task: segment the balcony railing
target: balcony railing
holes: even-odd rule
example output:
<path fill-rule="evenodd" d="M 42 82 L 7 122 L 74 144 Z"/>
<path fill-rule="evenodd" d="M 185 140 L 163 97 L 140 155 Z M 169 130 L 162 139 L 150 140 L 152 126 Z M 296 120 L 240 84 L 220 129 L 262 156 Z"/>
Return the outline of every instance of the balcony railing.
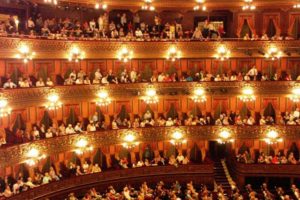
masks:
<path fill-rule="evenodd" d="M 25 43 L 33 49 L 37 54 L 36 59 L 67 59 L 67 54 L 74 45 L 85 51 L 87 59 L 116 59 L 116 54 L 124 45 L 134 52 L 134 59 L 161 58 L 165 58 L 167 51 L 170 47 L 170 46 L 175 44 L 182 53 L 182 58 L 212 58 L 221 41 L 189 41 L 184 40 L 180 41 L 125 41 L 121 42 L 117 40 L 111 41 L 106 41 L 100 40 L 96 41 L 92 40 L 57 40 L 41 39 L 19 38 L 0 37 L 0 58 L 14 58 L 16 50 L 21 44 Z M 232 57 L 238 58 L 240 57 L 249 58 L 249 55 L 244 52 L 251 52 L 252 57 L 263 57 L 263 54 L 260 53 L 262 49 L 265 50 L 271 45 L 275 46 L 279 49 L 284 50 L 291 53 L 289 57 L 298 57 L 297 51 L 300 45 L 300 40 L 269 41 L 253 41 L 229 40 L 221 42 L 232 52 Z"/>
<path fill-rule="evenodd" d="M 2 91 L 9 100 L 11 105 L 15 105 L 30 106 L 39 104 L 46 100 L 46 94 L 50 91 L 51 87 L 42 87 L 38 88 L 31 88 L 9 89 L 3 89 Z M 79 100 L 94 99 L 101 85 L 75 85 L 71 86 L 56 86 L 55 89 L 58 94 L 65 100 Z M 255 94 L 259 95 L 260 94 L 285 95 L 289 94 L 290 90 L 296 82 L 294 81 L 252 81 L 248 82 L 255 90 Z M 200 82 L 203 87 L 207 90 L 207 95 L 229 95 L 227 96 L 238 95 L 241 93 L 241 88 L 244 86 L 245 82 L 240 81 L 226 81 L 224 82 Z M 185 95 L 191 94 L 198 82 L 173 82 L 171 83 L 154 83 L 153 85 L 159 94 L 164 95 L 172 94 Z M 111 96 L 116 98 L 121 97 L 132 97 L 146 90 L 149 83 L 132 83 L 128 84 L 111 84 L 106 86 L 109 91 Z"/>
<path fill-rule="evenodd" d="M 147 143 L 163 141 L 171 141 L 170 135 L 176 130 L 181 131 L 186 139 L 191 142 L 193 141 L 206 140 L 218 140 L 220 132 L 225 127 L 231 132 L 233 140 L 252 140 L 256 139 L 261 140 L 266 137 L 267 131 L 271 128 L 277 130 L 279 134 L 283 139 L 296 140 L 300 138 L 300 130 L 299 126 L 182 126 L 177 127 L 157 127 L 145 128 L 131 129 L 139 134 L 141 136 L 136 139 L 142 143 Z M 64 152 L 72 151 L 76 148 L 75 145 L 79 138 L 83 137 L 92 145 L 96 148 L 98 147 L 112 145 L 120 145 L 124 142 L 120 136 L 125 131 L 129 129 L 121 129 L 117 130 L 109 130 L 97 132 L 92 132 L 84 134 L 77 134 L 55 137 L 54 138 L 38 140 L 27 143 L 6 147 L 0 148 L 0 167 L 10 166 L 19 163 L 25 162 L 26 158 L 24 154 L 31 148 L 34 147 L 38 148 L 40 152 L 47 153 L 47 155 L 53 155 Z"/>

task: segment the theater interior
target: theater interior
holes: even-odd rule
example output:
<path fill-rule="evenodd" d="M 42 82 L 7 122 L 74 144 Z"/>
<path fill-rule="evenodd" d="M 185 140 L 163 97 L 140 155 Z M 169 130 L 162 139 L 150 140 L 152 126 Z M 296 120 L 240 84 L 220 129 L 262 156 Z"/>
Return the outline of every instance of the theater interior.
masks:
<path fill-rule="evenodd" d="M 300 198 L 300 0 L 0 0 L 0 199 L 23 200 L 153 200 L 295 200 Z"/>

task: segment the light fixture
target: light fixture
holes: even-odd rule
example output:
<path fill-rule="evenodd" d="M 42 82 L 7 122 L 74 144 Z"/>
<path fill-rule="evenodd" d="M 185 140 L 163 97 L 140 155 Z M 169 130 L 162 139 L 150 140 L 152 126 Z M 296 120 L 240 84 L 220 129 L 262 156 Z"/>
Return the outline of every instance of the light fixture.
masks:
<path fill-rule="evenodd" d="M 176 129 L 172 130 L 171 134 L 171 138 L 170 143 L 176 146 L 179 146 L 183 144 L 187 143 L 187 138 L 186 140 L 185 135 L 183 131 L 179 129 Z"/>
<path fill-rule="evenodd" d="M 125 47 L 123 47 L 117 54 L 117 58 L 121 61 L 126 63 L 127 62 L 133 58 L 133 51 L 129 50 Z"/>
<path fill-rule="evenodd" d="M 111 102 L 111 100 L 107 91 L 108 90 L 106 90 L 103 88 L 101 88 L 97 94 L 98 97 L 96 103 L 99 106 L 108 106 Z"/>
<path fill-rule="evenodd" d="M 180 59 L 181 57 L 181 51 L 179 51 L 175 46 L 171 46 L 173 47 L 170 47 L 167 53 L 167 57 L 166 58 L 167 60 L 171 60 L 173 62 Z"/>
<path fill-rule="evenodd" d="M 281 58 L 283 53 L 278 48 L 274 46 L 273 46 L 269 47 L 269 48 L 265 54 L 265 58 L 267 59 L 271 59 L 273 61 L 277 59 L 280 59 Z"/>
<path fill-rule="evenodd" d="M 246 5 L 242 6 L 242 10 L 255 10 L 256 8 L 255 4 L 254 6 L 253 4 L 253 0 L 244 0 L 245 4 Z"/>
<path fill-rule="evenodd" d="M 300 8 L 300 4 L 299 0 L 298 1 L 298 2 L 293 5 L 294 10 L 295 9 L 299 9 Z"/>
<path fill-rule="evenodd" d="M 33 59 L 33 58 L 36 54 L 35 52 L 31 52 L 28 46 L 27 45 L 23 45 L 18 49 L 19 53 L 17 55 L 16 53 L 16 58 L 20 59 L 24 59 L 23 60 L 24 63 L 28 63 L 28 61 Z"/>
<path fill-rule="evenodd" d="M 85 52 L 81 50 L 77 47 L 73 47 L 70 51 L 68 56 L 68 60 L 71 62 L 72 61 L 79 62 L 79 60 L 83 60 L 85 56 Z"/>
<path fill-rule="evenodd" d="M 29 165 L 29 166 L 33 166 L 35 165 L 41 160 L 47 157 L 46 156 L 45 154 L 41 154 L 37 148 L 32 148 L 27 152 L 26 157 L 25 163 Z"/>
<path fill-rule="evenodd" d="M 81 138 L 75 143 L 75 147 L 76 147 L 74 151 L 76 154 L 81 155 L 86 152 L 90 152 L 94 149 L 93 146 L 88 145 L 88 140 L 85 139 L 85 138 Z"/>
<path fill-rule="evenodd" d="M 296 103 L 299 102 L 300 102 L 300 85 L 298 84 L 297 84 L 293 87 L 292 91 L 292 94 L 290 96 L 290 100 Z"/>
<path fill-rule="evenodd" d="M 231 131 L 227 129 L 224 129 L 224 128 L 220 130 L 219 134 L 219 138 L 217 140 L 218 143 L 221 144 L 231 143 L 235 141 L 234 140 L 231 136 Z"/>
<path fill-rule="evenodd" d="M 196 4 L 193 8 L 194 11 L 203 10 L 201 11 L 206 11 L 207 8 L 206 7 L 204 4 L 205 0 L 196 0 L 197 6 Z"/>
<path fill-rule="evenodd" d="M 139 142 L 137 140 L 137 133 L 134 131 L 128 130 L 130 131 L 125 131 L 122 135 L 122 139 L 123 141 L 122 145 L 124 148 L 131 149 L 137 146 L 138 144 L 139 146 Z"/>
<path fill-rule="evenodd" d="M 203 87 L 201 85 L 197 85 L 194 90 L 193 92 L 193 96 L 191 98 L 195 103 L 199 103 L 207 101 L 206 100 L 205 91 Z"/>
<path fill-rule="evenodd" d="M 11 113 L 11 109 L 8 105 L 8 101 L 7 100 L 4 96 L 2 92 L 0 95 L 0 117 L 6 117 Z"/>
<path fill-rule="evenodd" d="M 56 5 L 58 4 L 58 0 L 44 0 L 44 3 Z"/>
<path fill-rule="evenodd" d="M 144 0 L 144 4 L 141 8 L 142 10 L 146 10 L 153 11 L 155 10 L 155 8 L 152 4 L 153 1 L 151 0 Z"/>
<path fill-rule="evenodd" d="M 148 88 L 147 87 L 145 94 L 146 92 L 146 96 L 144 96 L 143 100 L 144 100 L 146 104 L 154 104 L 159 102 L 159 100 L 155 89 L 153 85 L 149 85 Z"/>
<path fill-rule="evenodd" d="M 108 5 L 107 7 L 107 4 L 102 2 L 102 0 L 96 0 L 95 6 L 95 10 L 96 8 L 97 10 L 101 8 L 102 9 L 104 10 L 107 9 Z"/>
<path fill-rule="evenodd" d="M 242 95 L 239 96 L 239 99 L 244 102 L 248 102 L 255 101 L 256 97 L 255 98 L 254 92 L 251 86 L 247 85 L 246 84 L 242 90 Z"/>
<path fill-rule="evenodd" d="M 280 138 L 278 132 L 275 130 L 271 130 L 273 129 L 269 130 L 268 130 L 266 134 L 266 138 L 265 136 L 264 141 L 268 144 L 274 144 L 280 142 L 284 141 L 283 140 L 283 138 Z"/>
<path fill-rule="evenodd" d="M 230 50 L 227 49 L 224 45 L 220 45 L 217 50 L 217 52 L 214 56 L 215 58 L 221 61 L 223 61 L 230 58 L 231 53 Z"/>
<path fill-rule="evenodd" d="M 54 89 L 51 89 L 48 96 L 47 97 L 48 101 L 46 105 L 46 108 L 49 110 L 54 110 L 58 109 L 62 107 L 62 103 L 59 100 L 59 96 L 55 91 Z"/>

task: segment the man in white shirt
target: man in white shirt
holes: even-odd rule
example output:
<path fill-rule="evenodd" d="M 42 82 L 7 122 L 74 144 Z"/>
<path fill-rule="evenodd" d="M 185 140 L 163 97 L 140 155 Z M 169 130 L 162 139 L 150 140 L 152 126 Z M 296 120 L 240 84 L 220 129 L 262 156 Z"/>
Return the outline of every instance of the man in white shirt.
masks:
<path fill-rule="evenodd" d="M 142 32 L 138 27 L 135 32 L 135 36 L 138 38 L 142 38 L 143 37 L 143 33 Z"/>
<path fill-rule="evenodd" d="M 97 69 L 95 73 L 95 79 L 100 80 L 101 80 L 102 76 L 101 71 L 100 73 L 100 69 Z"/>
<path fill-rule="evenodd" d="M 137 78 L 137 73 L 134 67 L 130 73 L 130 79 L 132 83 L 136 82 Z"/>
<path fill-rule="evenodd" d="M 173 120 L 171 118 L 167 118 L 169 119 L 167 120 L 165 126 L 173 126 L 174 124 Z"/>
<path fill-rule="evenodd" d="M 9 80 L 5 83 L 4 82 L 3 88 L 6 89 L 10 89 L 15 88 L 18 86 L 16 84 L 11 81 L 11 79 L 7 79 Z"/>
<path fill-rule="evenodd" d="M 249 71 L 247 74 L 250 78 L 251 81 L 256 80 L 256 76 L 258 75 L 258 72 L 255 65 L 253 65 L 253 66 Z"/>
<path fill-rule="evenodd" d="M 300 116 L 299 108 L 295 108 L 297 109 L 293 112 L 293 115 L 294 119 L 298 119 Z"/>
<path fill-rule="evenodd" d="M 74 134 L 75 132 L 75 131 L 71 124 L 69 124 L 65 131 L 67 135 L 68 134 Z"/>
<path fill-rule="evenodd" d="M 45 85 L 45 84 L 42 78 L 38 78 L 40 79 L 36 82 L 36 87 L 44 87 Z"/>

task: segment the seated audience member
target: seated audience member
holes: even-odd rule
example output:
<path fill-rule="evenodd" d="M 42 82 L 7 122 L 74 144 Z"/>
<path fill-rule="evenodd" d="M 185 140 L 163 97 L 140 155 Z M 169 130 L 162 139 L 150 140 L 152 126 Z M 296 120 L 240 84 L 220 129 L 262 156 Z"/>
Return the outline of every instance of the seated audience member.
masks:
<path fill-rule="evenodd" d="M 46 81 L 46 86 L 52 87 L 53 85 L 54 87 L 54 84 L 52 80 L 48 77 Z"/>
<path fill-rule="evenodd" d="M 45 85 L 45 84 L 42 78 L 38 78 L 40 79 L 36 82 L 36 87 L 44 87 Z"/>
<path fill-rule="evenodd" d="M 12 89 L 17 87 L 18 86 L 14 83 L 13 83 L 11 79 L 8 79 L 7 82 L 4 83 L 3 88 L 6 89 Z"/>
<path fill-rule="evenodd" d="M 74 134 L 75 132 L 75 131 L 71 124 L 70 123 L 66 129 L 65 128 L 65 133 L 68 134 Z"/>

